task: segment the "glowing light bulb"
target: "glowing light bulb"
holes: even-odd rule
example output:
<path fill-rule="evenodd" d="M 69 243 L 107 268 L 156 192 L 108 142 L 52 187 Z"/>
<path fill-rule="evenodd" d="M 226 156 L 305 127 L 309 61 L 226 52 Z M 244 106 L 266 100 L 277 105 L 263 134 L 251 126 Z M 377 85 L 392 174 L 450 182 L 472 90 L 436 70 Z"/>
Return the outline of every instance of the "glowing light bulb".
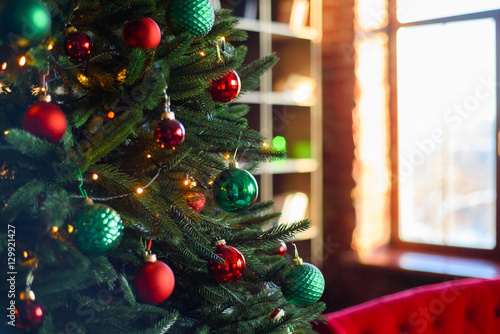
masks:
<path fill-rule="evenodd" d="M 28 258 L 28 254 L 25 250 L 23 253 L 24 258 Z"/>
<path fill-rule="evenodd" d="M 151 154 L 147 154 L 147 158 L 150 159 L 152 157 Z"/>
<path fill-rule="evenodd" d="M 107 116 L 109 119 L 113 119 L 115 117 L 115 113 L 113 111 L 109 111 L 107 115 Z"/>
<path fill-rule="evenodd" d="M 286 150 L 286 139 L 282 136 L 276 136 L 272 141 L 273 148 L 274 147 L 278 149 L 285 150 Z"/>
<path fill-rule="evenodd" d="M 58 231 L 58 227 L 57 226 L 53 226 L 52 228 L 52 232 L 55 233 L 59 232 Z"/>
<path fill-rule="evenodd" d="M 35 312 L 34 312 L 37 317 L 42 317 L 43 315 L 43 309 L 42 311 L 41 307 L 37 307 L 35 310 Z"/>
<path fill-rule="evenodd" d="M 79 74 L 78 77 L 77 77 L 80 82 L 80 83 L 84 84 L 88 82 L 88 78 L 84 75 L 83 74 Z"/>
<path fill-rule="evenodd" d="M 136 192 L 138 193 L 136 194 L 141 194 L 145 191 L 144 190 L 143 188 L 137 188 Z"/>
<path fill-rule="evenodd" d="M 9 132 L 7 129 L 5 132 L 4 130 L 4 135 L 8 135 L 9 133 Z"/>
<path fill-rule="evenodd" d="M 19 59 L 19 64 L 20 66 L 24 66 L 26 63 L 26 58 L 27 57 L 23 56 Z"/>
<path fill-rule="evenodd" d="M 207 55 L 203 52 L 205 51 L 200 51 L 200 56 L 204 57 Z"/>
<path fill-rule="evenodd" d="M 98 174 L 94 173 L 92 176 L 93 181 L 94 180 L 97 180 L 99 178 Z"/>
<path fill-rule="evenodd" d="M 4 62 L 1 67 L 2 71 L 6 69 L 8 64 L 6 63 L 8 62 Z"/>
<path fill-rule="evenodd" d="M 73 233 L 74 229 L 75 228 L 71 225 L 69 223 L 67 227 L 68 233 Z"/>

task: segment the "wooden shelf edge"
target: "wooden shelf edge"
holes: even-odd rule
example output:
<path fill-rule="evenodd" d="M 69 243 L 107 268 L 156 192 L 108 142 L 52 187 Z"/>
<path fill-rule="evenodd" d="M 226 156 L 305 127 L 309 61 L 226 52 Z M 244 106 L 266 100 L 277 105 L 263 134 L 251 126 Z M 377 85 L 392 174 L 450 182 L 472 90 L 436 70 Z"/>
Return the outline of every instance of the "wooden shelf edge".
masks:
<path fill-rule="evenodd" d="M 264 103 L 272 105 L 279 105 L 296 106 L 311 107 L 315 105 L 316 101 L 311 101 L 307 103 L 298 103 L 294 101 L 289 95 L 284 92 L 265 92 L 254 91 L 250 92 L 247 92 L 238 97 L 233 103 L 258 104 Z"/>
<path fill-rule="evenodd" d="M 277 161 L 265 163 L 261 163 L 253 174 L 255 175 L 270 174 L 276 175 L 277 174 L 300 173 L 312 173 L 318 169 L 318 161 L 314 159 L 289 159 L 285 160 Z M 245 163 L 240 163 L 241 168 L 245 168 Z"/>
<path fill-rule="evenodd" d="M 273 35 L 287 37 L 303 39 L 310 40 L 317 40 L 319 37 L 319 33 L 315 28 L 311 27 L 300 27 L 293 31 L 289 25 L 285 23 L 275 22 L 264 22 L 262 21 L 244 18 L 241 18 L 239 22 L 236 27 L 237 29 L 256 32 L 260 32 L 269 33 Z"/>

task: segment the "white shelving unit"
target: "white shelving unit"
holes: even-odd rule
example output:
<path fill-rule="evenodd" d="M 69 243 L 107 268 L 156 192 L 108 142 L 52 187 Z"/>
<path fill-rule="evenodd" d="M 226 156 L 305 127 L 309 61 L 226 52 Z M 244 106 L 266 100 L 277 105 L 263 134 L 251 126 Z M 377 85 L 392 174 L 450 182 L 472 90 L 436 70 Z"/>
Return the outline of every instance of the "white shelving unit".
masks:
<path fill-rule="evenodd" d="M 259 48 L 259 57 L 263 57 L 275 51 L 280 59 L 280 63 L 271 71 L 266 72 L 262 78 L 260 90 L 244 94 L 236 101 L 257 106 L 259 115 L 259 131 L 271 141 L 277 134 L 283 136 L 292 143 L 300 130 L 302 136 L 307 135 L 310 143 L 310 156 L 297 158 L 293 157 L 287 160 L 261 164 L 256 174 L 260 179 L 260 197 L 262 201 L 283 197 L 288 193 L 307 194 L 307 204 L 306 217 L 312 221 L 314 227 L 296 237 L 298 241 L 308 242 L 310 249 L 310 261 L 320 267 L 323 253 L 322 216 L 323 194 L 322 135 L 321 46 L 322 16 L 322 0 L 258 0 L 258 19 L 242 18 L 237 28 L 253 33 L 254 39 L 245 44 L 250 48 Z M 289 90 L 283 89 L 278 82 L 285 80 L 289 83 L 294 74 L 298 74 L 297 78 L 306 78 L 309 83 L 315 83 L 315 88 L 307 100 L 298 101 L 291 95 Z M 285 22 L 276 22 L 280 15 L 276 11 L 286 6 L 294 6 L 299 3 L 308 7 L 307 13 L 303 11 L 298 14 L 307 15 L 308 24 L 300 25 Z M 293 120 L 286 124 L 275 124 L 280 121 L 273 115 L 279 108 Z"/>

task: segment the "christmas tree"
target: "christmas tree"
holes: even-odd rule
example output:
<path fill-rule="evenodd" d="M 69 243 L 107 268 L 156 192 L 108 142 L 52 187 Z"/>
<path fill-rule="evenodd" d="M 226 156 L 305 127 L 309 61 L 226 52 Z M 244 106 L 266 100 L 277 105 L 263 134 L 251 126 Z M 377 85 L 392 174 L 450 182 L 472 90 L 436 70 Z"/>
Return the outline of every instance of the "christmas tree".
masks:
<path fill-rule="evenodd" d="M 259 86 L 259 77 L 277 62 L 275 54 L 246 64 L 245 32 L 236 29 L 237 19 L 227 10 L 214 11 L 208 0 L 45 0 L 8 0 L 0 5 L 0 191 L 2 234 L 0 253 L 3 259 L 2 308 L 6 311 L 1 332 L 76 333 L 312 333 L 310 324 L 325 307 L 319 300 L 325 283 L 317 267 L 283 255 L 283 243 L 310 226 L 307 220 L 278 225 L 272 202 L 256 202 L 259 187 L 252 174 L 261 162 L 285 158 L 285 152 L 270 147 L 259 133 L 247 127 L 248 106 L 230 101 Z"/>

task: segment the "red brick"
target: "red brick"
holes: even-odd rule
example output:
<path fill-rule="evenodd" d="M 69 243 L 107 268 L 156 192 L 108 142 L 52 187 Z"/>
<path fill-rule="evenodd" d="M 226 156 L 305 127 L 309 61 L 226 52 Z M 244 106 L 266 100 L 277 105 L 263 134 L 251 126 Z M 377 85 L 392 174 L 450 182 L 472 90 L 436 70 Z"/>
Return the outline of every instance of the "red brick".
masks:
<path fill-rule="evenodd" d="M 355 226 L 355 214 L 353 201 L 351 195 L 356 183 L 352 177 L 355 145 L 352 131 L 353 125 L 352 112 L 355 106 L 355 80 L 354 53 L 354 0 L 323 0 L 323 40 L 322 44 L 323 54 L 323 119 L 324 141 L 324 231 L 325 241 L 333 236 L 341 245 L 339 251 L 343 249 L 350 249 L 350 243 L 352 232 Z M 327 257 L 332 265 L 335 261 L 335 255 Z M 331 265 L 327 263 L 323 265 Z"/>

